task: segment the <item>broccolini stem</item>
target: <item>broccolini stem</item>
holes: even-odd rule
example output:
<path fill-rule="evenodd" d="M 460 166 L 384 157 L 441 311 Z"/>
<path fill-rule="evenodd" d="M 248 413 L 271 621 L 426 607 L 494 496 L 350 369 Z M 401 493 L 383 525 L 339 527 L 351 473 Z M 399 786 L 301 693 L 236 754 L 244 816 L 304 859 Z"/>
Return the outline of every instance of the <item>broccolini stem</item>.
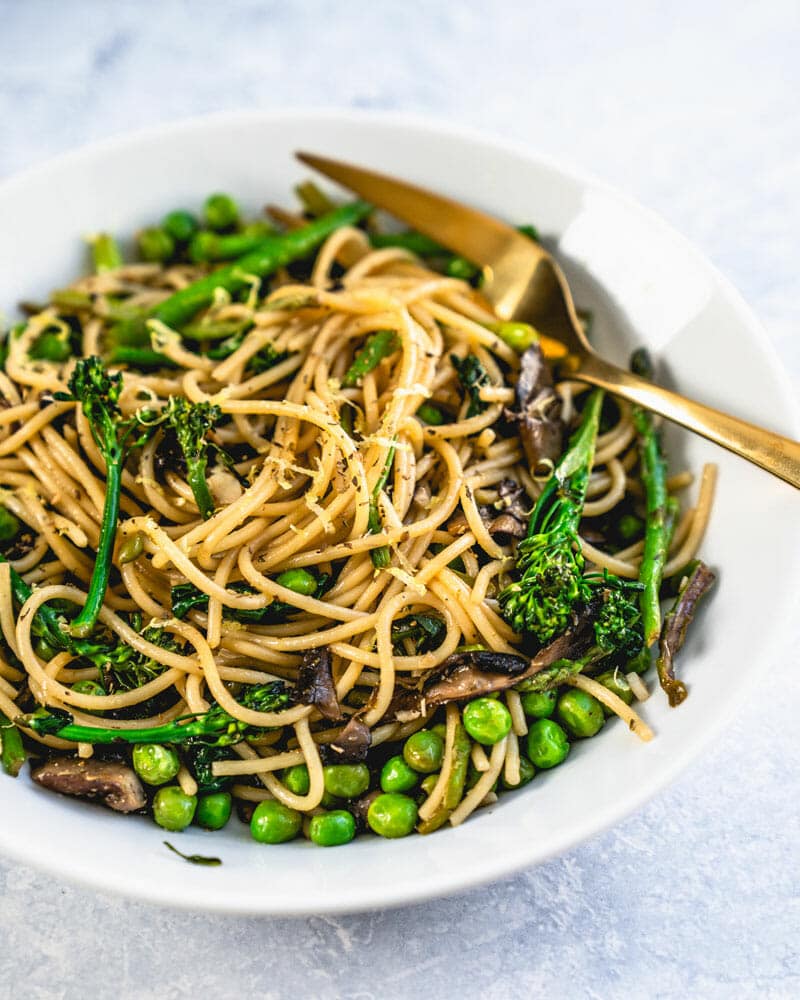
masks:
<path fill-rule="evenodd" d="M 12 777 L 17 776 L 26 758 L 26 754 L 19 729 L 0 712 L 0 761 L 5 772 Z"/>
<path fill-rule="evenodd" d="M 88 637 L 94 629 L 104 600 L 109 581 L 119 512 L 121 487 L 123 454 L 121 448 L 117 448 L 112 455 L 107 456 L 106 490 L 99 542 L 93 571 L 85 604 L 70 626 L 71 634 L 82 639 Z"/>
<path fill-rule="evenodd" d="M 173 294 L 153 310 L 152 317 L 175 329 L 179 328 L 200 310 L 210 304 L 218 287 L 233 293 L 246 286 L 253 275 L 263 278 L 293 261 L 308 256 L 329 234 L 343 226 L 354 225 L 371 211 L 371 206 L 361 201 L 356 201 L 339 208 L 299 229 L 277 236 L 265 237 L 258 246 L 232 263 L 217 270 Z"/>
<path fill-rule="evenodd" d="M 645 643 L 648 648 L 655 643 L 661 632 L 660 592 L 663 572 L 674 527 L 677 502 L 668 496 L 666 485 L 667 465 L 651 412 L 635 405 L 631 415 L 639 438 L 641 477 L 645 492 L 647 513 L 643 555 L 639 571 L 639 580 L 645 585 L 640 597 Z M 631 368 L 643 377 L 652 378 L 652 367 L 646 352 L 637 351 L 631 361 Z"/>
<path fill-rule="evenodd" d="M 117 743 L 180 743 L 200 737 L 220 734 L 235 721 L 223 713 L 210 714 L 182 720 L 178 719 L 164 725 L 137 729 L 113 729 L 75 724 L 67 712 L 60 716 L 44 711 L 20 717 L 20 723 L 36 732 L 54 734 L 65 740 L 105 745 Z M 55 725 L 61 719 L 62 725 Z"/>
<path fill-rule="evenodd" d="M 353 388 L 358 386 L 365 375 L 374 370 L 383 359 L 390 356 L 399 349 L 400 341 L 395 331 L 387 329 L 377 331 L 367 338 L 363 346 L 356 354 L 342 381 L 342 386 L 346 388 Z"/>
<path fill-rule="evenodd" d="M 392 444 L 387 455 L 387 459 L 380 476 L 374 487 L 370 504 L 368 520 L 369 534 L 379 534 L 382 529 L 382 523 L 377 501 L 388 480 L 396 449 L 396 444 Z M 391 561 L 391 552 L 387 545 L 370 550 L 371 561 L 376 569 L 385 569 Z"/>

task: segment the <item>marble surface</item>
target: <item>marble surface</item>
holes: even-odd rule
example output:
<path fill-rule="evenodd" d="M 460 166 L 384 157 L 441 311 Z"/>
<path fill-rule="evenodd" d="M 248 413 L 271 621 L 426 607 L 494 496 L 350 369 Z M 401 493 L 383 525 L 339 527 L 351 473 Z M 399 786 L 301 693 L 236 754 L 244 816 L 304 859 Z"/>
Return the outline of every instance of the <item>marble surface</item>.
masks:
<path fill-rule="evenodd" d="M 583 166 L 652 206 L 700 246 L 758 311 L 797 388 L 800 383 L 800 280 L 800 118 L 798 114 L 800 7 L 795 0 L 743 2 L 497 3 L 492 15 L 486 2 L 256 2 L 0 2 L 0 177 L 81 143 L 159 121 L 220 109 L 322 105 L 422 112 L 486 129 Z M 302 920 L 231 919 L 177 913 L 89 892 L 0 860 L 0 995 L 37 1000 L 116 997 L 173 1000 L 194 995 L 339 998 L 474 997 L 490 1000 L 544 995 L 574 998 L 788 998 L 800 995 L 800 928 L 798 678 L 796 651 L 788 643 L 772 674 L 772 690 L 752 699 L 716 747 L 638 815 L 564 856 L 485 890 L 394 912 Z"/>

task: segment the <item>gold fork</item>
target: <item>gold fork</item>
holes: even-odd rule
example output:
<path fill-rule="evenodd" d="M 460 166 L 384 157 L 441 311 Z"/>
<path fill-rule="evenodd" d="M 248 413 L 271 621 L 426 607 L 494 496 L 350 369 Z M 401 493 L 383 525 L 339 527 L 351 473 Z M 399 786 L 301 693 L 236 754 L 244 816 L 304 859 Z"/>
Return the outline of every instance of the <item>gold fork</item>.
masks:
<path fill-rule="evenodd" d="M 663 416 L 711 440 L 800 489 L 800 443 L 669 391 L 614 365 L 598 355 L 587 341 L 565 277 L 554 258 L 541 246 L 495 218 L 453 200 L 399 180 L 355 166 L 308 153 L 296 153 L 298 159 L 484 269 L 481 290 L 501 319 L 527 321 L 553 342 L 562 345 L 558 366 L 572 377 L 600 387 Z"/>

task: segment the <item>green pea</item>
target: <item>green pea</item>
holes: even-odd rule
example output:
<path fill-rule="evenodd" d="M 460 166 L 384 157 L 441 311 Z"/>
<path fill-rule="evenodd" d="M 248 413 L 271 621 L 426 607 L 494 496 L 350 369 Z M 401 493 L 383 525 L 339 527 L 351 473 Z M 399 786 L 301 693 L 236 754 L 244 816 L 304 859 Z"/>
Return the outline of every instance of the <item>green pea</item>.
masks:
<path fill-rule="evenodd" d="M 208 197 L 204 206 L 204 217 L 207 224 L 212 230 L 223 230 L 233 227 L 239 220 L 239 210 L 237 204 L 229 195 L 222 193 L 215 193 Z"/>
<path fill-rule="evenodd" d="M 162 229 L 170 235 L 172 239 L 179 243 L 185 243 L 189 241 L 198 228 L 198 222 L 195 216 L 189 212 L 184 210 L 176 210 L 167 214 L 163 219 L 161 225 Z"/>
<path fill-rule="evenodd" d="M 180 768 L 180 762 L 178 756 L 174 750 L 161 744 L 143 743 L 134 746 L 132 756 L 134 770 L 145 783 L 152 785 L 162 785 L 174 778 Z"/>
<path fill-rule="evenodd" d="M 163 828 L 170 831 L 180 831 L 186 828 L 192 821 L 197 805 L 197 797 L 185 794 L 179 786 L 168 786 L 159 789 L 153 800 L 153 815 L 156 823 Z"/>
<path fill-rule="evenodd" d="M 561 721 L 572 735 L 579 738 L 587 738 L 595 735 L 604 725 L 605 719 L 601 703 L 592 695 L 582 690 L 574 688 L 561 695 L 557 705 L 557 713 Z"/>
<path fill-rule="evenodd" d="M 415 787 L 418 780 L 418 774 L 409 766 L 401 755 L 396 755 L 389 759 L 384 765 L 381 771 L 380 780 L 381 789 L 385 792 L 405 792 Z"/>
<path fill-rule="evenodd" d="M 539 719 L 530 727 L 527 738 L 527 745 L 528 757 L 535 767 L 541 769 L 548 769 L 556 766 L 565 760 L 570 750 L 570 746 L 566 731 L 556 722 L 549 719 Z"/>
<path fill-rule="evenodd" d="M 628 705 L 632 704 L 633 698 L 633 693 L 627 680 L 622 672 L 617 670 L 611 670 L 598 675 L 595 679 L 610 691 L 615 694 Z M 602 709 L 606 718 L 614 713 L 603 704 Z"/>
<path fill-rule="evenodd" d="M 368 789 L 370 782 L 369 770 L 365 764 L 343 764 L 339 765 L 326 765 L 323 770 L 325 790 L 330 794 L 345 799 L 353 799 L 364 793 Z"/>
<path fill-rule="evenodd" d="M 287 789 L 298 796 L 303 796 L 308 794 L 310 783 L 310 779 L 308 769 L 305 764 L 299 764 L 288 768 L 283 771 L 283 781 Z"/>
<path fill-rule="evenodd" d="M 367 815 L 367 822 L 372 831 L 385 838 L 397 838 L 406 836 L 412 832 L 416 824 L 418 811 L 417 806 L 413 799 L 403 794 L 391 793 L 385 793 L 378 796 L 370 805 Z"/>
<path fill-rule="evenodd" d="M 509 346 L 519 353 L 523 353 L 528 348 L 539 341 L 539 335 L 535 328 L 528 324 L 519 322 L 501 322 L 492 325 L 490 329 Z"/>
<path fill-rule="evenodd" d="M 118 565 L 124 565 L 134 561 L 140 557 L 144 550 L 144 534 L 141 532 L 137 532 L 127 536 L 120 546 L 118 557 Z"/>
<path fill-rule="evenodd" d="M 519 764 L 520 780 L 518 784 L 511 784 L 503 777 L 501 782 L 503 787 L 508 790 L 519 788 L 527 784 L 534 778 L 536 771 L 534 766 L 526 756 L 520 754 L 520 766 Z"/>
<path fill-rule="evenodd" d="M 440 425 L 444 423 L 444 416 L 441 410 L 435 405 L 426 402 L 420 405 L 416 413 L 417 417 L 427 424 L 432 425 Z"/>
<path fill-rule="evenodd" d="M 158 262 L 166 261 L 172 257 L 175 251 L 175 243 L 171 235 L 163 229 L 152 227 L 140 231 L 137 237 L 137 243 L 140 255 L 145 261 Z"/>
<path fill-rule="evenodd" d="M 555 710 L 557 698 L 557 693 L 553 690 L 539 692 L 528 692 L 521 695 L 521 704 L 524 712 L 527 716 L 535 718 L 547 718 L 551 716 Z"/>
<path fill-rule="evenodd" d="M 310 821 L 309 828 L 309 836 L 312 842 L 320 846 L 326 847 L 343 845 L 353 840 L 356 830 L 355 820 L 352 814 L 345 810 L 335 810 L 313 816 Z"/>
<path fill-rule="evenodd" d="M 197 232 L 192 238 L 188 250 L 191 260 L 198 262 L 213 260 L 217 251 L 218 242 L 219 238 L 217 234 L 206 230 Z"/>
<path fill-rule="evenodd" d="M 232 798 L 229 792 L 216 792 L 199 798 L 195 818 L 196 823 L 203 828 L 209 830 L 218 830 L 223 828 L 229 821 L 232 811 Z"/>
<path fill-rule="evenodd" d="M 281 586 L 305 596 L 311 596 L 315 594 L 317 587 L 317 579 L 309 571 L 302 569 L 291 569 L 283 572 L 276 578 L 276 583 Z"/>
<path fill-rule="evenodd" d="M 444 741 L 439 734 L 431 730 L 423 729 L 409 736 L 403 748 L 403 756 L 407 765 L 415 771 L 428 774 L 440 769 L 444 751 Z"/>
<path fill-rule="evenodd" d="M 510 731 L 512 722 L 510 713 L 503 703 L 495 699 L 487 697 L 482 697 L 474 700 L 467 705 L 463 712 L 463 724 L 468 734 L 479 743 L 486 745 L 494 745 L 504 738 Z"/>
<path fill-rule="evenodd" d="M 299 812 L 276 800 L 266 800 L 259 803 L 253 812 L 250 825 L 252 838 L 261 843 L 275 844 L 284 842 L 294 839 L 300 831 L 302 824 L 302 817 Z"/>

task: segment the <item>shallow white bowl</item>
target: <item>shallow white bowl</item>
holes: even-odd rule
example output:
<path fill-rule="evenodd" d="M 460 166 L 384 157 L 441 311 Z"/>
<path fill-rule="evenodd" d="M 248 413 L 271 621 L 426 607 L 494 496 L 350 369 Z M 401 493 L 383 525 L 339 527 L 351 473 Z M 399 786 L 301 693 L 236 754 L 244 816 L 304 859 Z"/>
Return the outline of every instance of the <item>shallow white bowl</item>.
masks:
<path fill-rule="evenodd" d="M 796 436 L 798 424 L 793 396 L 756 318 L 717 271 L 661 220 L 603 185 L 524 152 L 435 124 L 359 113 L 224 114 L 92 146 L 0 185 L 0 309 L 10 313 L 18 299 L 40 296 L 86 268 L 81 235 L 103 228 L 125 235 L 174 207 L 196 207 L 211 190 L 228 190 L 255 213 L 266 201 L 287 202 L 293 184 L 305 174 L 292 159 L 294 149 L 310 150 L 370 165 L 448 193 L 515 222 L 534 222 L 554 243 L 580 305 L 594 310 L 596 342 L 621 362 L 633 344 L 644 343 L 663 361 L 670 380 L 686 393 Z M 190 866 L 163 848 L 164 833 L 144 817 L 125 817 L 37 789 L 25 772 L 15 781 L 0 775 L 0 851 L 85 884 L 171 905 L 229 912 L 308 914 L 385 907 L 463 889 L 536 863 L 581 841 L 624 816 L 665 785 L 714 737 L 772 650 L 764 632 L 776 639 L 792 622 L 790 601 L 800 539 L 795 494 L 789 487 L 698 439 L 672 432 L 669 443 L 675 467 L 719 462 L 719 494 L 702 554 L 720 570 L 720 581 L 681 655 L 680 670 L 692 692 L 684 706 L 671 711 L 658 690 L 642 709 L 658 736 L 645 746 L 616 722 L 591 741 L 575 744 L 568 763 L 479 813 L 459 829 L 390 842 L 367 836 L 340 850 L 321 850 L 303 841 L 269 848 L 256 844 L 236 819 L 221 835 L 193 830 L 169 837 L 184 851 L 220 855 L 225 861 L 218 869 Z M 758 521 L 758 537 L 747 527 Z"/>

